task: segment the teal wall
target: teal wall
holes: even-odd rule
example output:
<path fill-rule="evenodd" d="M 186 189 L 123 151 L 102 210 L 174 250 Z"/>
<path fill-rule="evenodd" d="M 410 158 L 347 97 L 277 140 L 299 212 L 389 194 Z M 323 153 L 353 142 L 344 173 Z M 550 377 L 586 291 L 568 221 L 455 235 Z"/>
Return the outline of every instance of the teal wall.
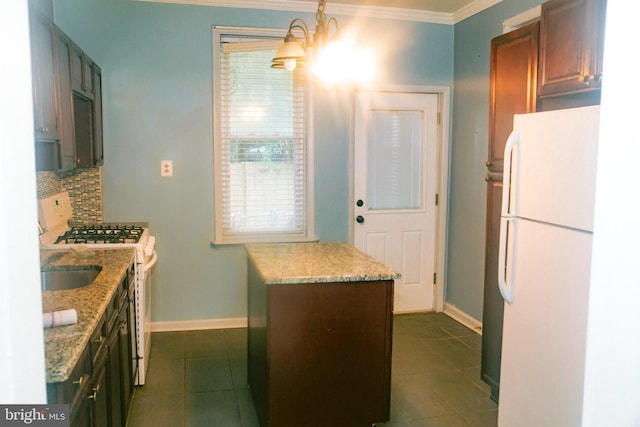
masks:
<path fill-rule="evenodd" d="M 488 154 L 488 118 L 490 55 L 490 43 L 492 38 L 502 34 L 502 22 L 543 2 L 539 0 L 503 0 L 502 2 L 455 25 L 454 61 L 455 65 L 453 106 L 448 237 L 448 253 L 447 282 L 445 292 L 445 301 L 478 320 L 482 320 L 482 311 L 484 268 L 486 200 L 485 165 Z"/>
<path fill-rule="evenodd" d="M 246 263 L 242 247 L 215 248 L 210 245 L 214 229 L 213 172 L 212 25 L 286 28 L 291 19 L 300 16 L 313 23 L 313 14 L 140 2 L 128 0 L 53 0 L 55 22 L 101 66 L 103 74 L 105 153 L 103 172 L 104 215 L 105 221 L 148 221 L 157 240 L 158 261 L 152 317 L 154 321 L 170 321 L 237 318 L 246 316 Z M 350 98 L 317 88 L 315 108 L 315 205 L 316 233 L 321 241 L 348 241 L 348 154 Z M 384 58 L 386 84 L 436 85 L 453 86 L 453 26 L 396 21 L 364 20 L 363 24 L 372 42 L 383 44 L 402 38 L 407 48 Z M 161 178 L 159 164 L 162 159 L 174 160 L 173 178 Z M 349 19 L 339 16 L 341 24 Z"/>

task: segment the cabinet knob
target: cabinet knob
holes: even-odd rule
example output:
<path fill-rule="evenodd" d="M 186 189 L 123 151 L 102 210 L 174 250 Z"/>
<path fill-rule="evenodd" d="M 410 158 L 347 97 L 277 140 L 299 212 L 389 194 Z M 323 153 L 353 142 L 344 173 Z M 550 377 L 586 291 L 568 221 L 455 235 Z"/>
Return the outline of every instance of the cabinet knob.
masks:
<path fill-rule="evenodd" d="M 360 224 L 364 223 L 364 221 L 365 221 L 363 216 L 359 215 L 356 218 L 356 222 L 358 222 Z"/>
<path fill-rule="evenodd" d="M 587 83 L 588 85 L 590 78 L 590 76 L 588 75 L 584 75 L 582 79 L 584 83 Z"/>
<path fill-rule="evenodd" d="M 78 380 L 73 382 L 73 384 L 78 384 L 76 385 L 80 386 L 82 385 L 84 380 L 84 376 L 81 376 Z"/>
<path fill-rule="evenodd" d="M 485 166 L 488 168 L 491 168 L 489 167 L 493 166 L 493 162 L 492 162 L 488 160 L 485 162 Z"/>
<path fill-rule="evenodd" d="M 358 207 L 362 207 L 364 203 L 363 204 L 363 200 L 359 199 L 360 200 L 357 200 L 356 204 Z"/>
<path fill-rule="evenodd" d="M 98 339 L 94 339 L 93 342 L 98 344 L 102 343 L 103 339 L 104 341 L 104 336 L 101 335 Z"/>

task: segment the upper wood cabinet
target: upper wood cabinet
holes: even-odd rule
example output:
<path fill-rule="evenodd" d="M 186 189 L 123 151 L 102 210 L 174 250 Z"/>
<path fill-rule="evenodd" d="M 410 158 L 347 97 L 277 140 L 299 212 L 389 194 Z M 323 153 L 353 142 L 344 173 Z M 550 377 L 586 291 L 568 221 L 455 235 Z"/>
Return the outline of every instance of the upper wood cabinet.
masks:
<path fill-rule="evenodd" d="M 56 27 L 54 30 L 56 45 L 56 70 L 59 98 L 58 96 L 60 113 L 59 117 L 60 135 L 60 170 L 68 170 L 76 167 L 76 153 L 73 114 L 73 109 L 71 81 L 71 40 L 60 30 Z"/>
<path fill-rule="evenodd" d="M 539 23 L 537 22 L 495 38 L 491 41 L 489 135 L 489 154 L 487 165 L 489 172 L 502 172 L 504 159 L 504 149 L 507 139 L 513 128 L 513 114 L 527 113 L 536 111 L 536 81 L 537 77 Z"/>
<path fill-rule="evenodd" d="M 543 97 L 597 90 L 601 87 L 602 77 L 602 61 L 606 0 L 551 0 L 542 4 L 540 35 L 540 48 L 538 86 L 538 96 Z"/>
<path fill-rule="evenodd" d="M 31 9 L 30 21 L 33 85 L 36 171 L 61 171 L 73 169 L 77 167 L 91 167 L 103 164 L 102 97 L 102 78 L 101 69 L 67 36 L 47 17 Z"/>
<path fill-rule="evenodd" d="M 30 19 L 32 67 L 33 81 L 34 115 L 35 141 L 52 141 L 59 140 L 60 136 L 58 126 L 58 114 L 56 102 L 57 94 L 55 68 L 55 47 L 53 25 L 48 19 L 37 12 L 32 11 Z"/>
<path fill-rule="evenodd" d="M 94 63 L 77 45 L 72 44 L 72 55 L 71 59 L 72 69 L 72 85 L 74 91 L 81 94 L 89 99 L 94 99 L 93 73 Z"/>

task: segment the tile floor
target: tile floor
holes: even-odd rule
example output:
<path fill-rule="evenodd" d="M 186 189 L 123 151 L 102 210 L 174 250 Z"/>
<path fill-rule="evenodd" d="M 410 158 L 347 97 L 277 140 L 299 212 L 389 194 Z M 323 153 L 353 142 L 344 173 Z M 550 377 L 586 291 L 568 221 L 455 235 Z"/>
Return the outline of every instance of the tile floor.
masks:
<path fill-rule="evenodd" d="M 128 427 L 258 427 L 250 393 L 246 384 L 246 329 L 154 333 L 147 382 L 143 387 L 136 387 Z M 489 388 L 479 379 L 481 337 L 442 313 L 394 315 L 391 406 L 391 421 L 375 427 L 461 426 L 496 426 L 497 406 L 489 397 Z"/>

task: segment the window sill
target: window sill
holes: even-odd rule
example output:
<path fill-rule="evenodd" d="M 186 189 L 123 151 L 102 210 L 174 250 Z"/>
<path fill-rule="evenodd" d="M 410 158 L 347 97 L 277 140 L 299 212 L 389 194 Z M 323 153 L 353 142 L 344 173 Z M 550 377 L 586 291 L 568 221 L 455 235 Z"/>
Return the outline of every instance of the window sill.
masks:
<path fill-rule="evenodd" d="M 250 244 L 269 243 L 309 243 L 318 242 L 319 238 L 312 236 L 253 236 L 255 237 L 246 236 L 244 237 L 220 239 L 222 240 L 213 239 L 210 243 L 214 246 L 226 246 Z"/>

